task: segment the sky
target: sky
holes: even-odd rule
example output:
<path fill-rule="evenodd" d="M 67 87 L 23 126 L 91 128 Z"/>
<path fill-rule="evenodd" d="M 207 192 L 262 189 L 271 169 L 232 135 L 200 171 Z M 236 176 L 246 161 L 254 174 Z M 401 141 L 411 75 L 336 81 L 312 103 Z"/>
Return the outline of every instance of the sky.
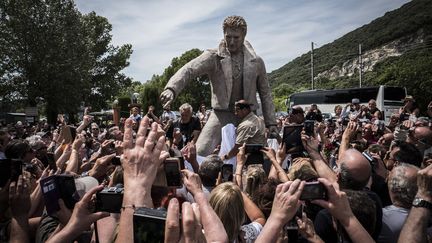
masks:
<path fill-rule="evenodd" d="M 84 14 L 94 11 L 99 15 L 106 17 L 113 27 L 112 34 L 112 44 L 117 46 L 125 44 L 132 44 L 133 53 L 130 59 L 130 66 L 124 69 L 124 73 L 135 81 L 147 82 L 154 75 L 161 75 L 164 69 L 170 65 L 172 59 L 193 48 L 205 49 L 216 48 L 223 37 L 222 24 L 225 17 L 232 15 L 239 15 L 244 17 L 248 25 L 248 32 L 246 38 L 252 45 L 256 53 L 264 59 L 268 73 L 275 70 L 304 53 L 310 51 L 312 41 L 316 48 L 331 42 L 351 31 L 366 24 L 390 11 L 398 8 L 409 1 L 405 0 L 270 0 L 266 1 L 254 0 L 81 0 L 75 0 L 76 6 L 80 12 Z"/>

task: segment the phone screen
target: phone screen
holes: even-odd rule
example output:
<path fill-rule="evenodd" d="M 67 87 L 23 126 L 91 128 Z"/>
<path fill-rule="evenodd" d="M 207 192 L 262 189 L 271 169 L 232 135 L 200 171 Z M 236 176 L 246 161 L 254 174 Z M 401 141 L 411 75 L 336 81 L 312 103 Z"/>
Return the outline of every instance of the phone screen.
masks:
<path fill-rule="evenodd" d="M 157 212 L 156 209 L 145 209 L 145 211 L 141 212 L 144 209 L 138 208 L 133 217 L 133 221 L 134 241 L 136 243 L 163 243 L 164 241 L 165 230 L 166 212 Z"/>
<path fill-rule="evenodd" d="M 49 169 L 52 170 L 56 171 L 57 169 L 56 162 L 54 157 L 54 153 L 50 153 L 51 152 L 47 153 L 47 154 Z"/>
<path fill-rule="evenodd" d="M 304 151 L 301 139 L 301 133 L 303 129 L 303 125 L 289 125 L 291 126 L 286 126 L 284 127 L 283 138 L 286 148 L 286 153 L 289 154 L 300 154 Z"/>
<path fill-rule="evenodd" d="M 231 164 L 224 164 L 223 163 L 221 172 L 222 174 L 222 181 L 225 182 L 232 181 L 233 179 L 233 165 Z"/>
<path fill-rule="evenodd" d="M 165 160 L 164 167 L 167 182 L 167 186 L 170 187 L 178 188 L 182 186 L 181 174 L 180 171 L 179 166 L 179 162 L 177 158 L 169 158 Z"/>
<path fill-rule="evenodd" d="M 40 181 L 40 184 L 44 198 L 46 208 L 48 215 L 52 215 L 57 212 L 60 208 L 58 201 L 60 198 L 60 192 L 55 179 L 55 176 L 51 176 L 46 178 L 45 178 Z"/>
<path fill-rule="evenodd" d="M 308 200 L 323 199 L 327 199 L 327 193 L 326 189 L 323 184 L 322 184 L 319 182 L 307 182 L 304 187 L 302 193 L 300 197 L 300 200 Z"/>

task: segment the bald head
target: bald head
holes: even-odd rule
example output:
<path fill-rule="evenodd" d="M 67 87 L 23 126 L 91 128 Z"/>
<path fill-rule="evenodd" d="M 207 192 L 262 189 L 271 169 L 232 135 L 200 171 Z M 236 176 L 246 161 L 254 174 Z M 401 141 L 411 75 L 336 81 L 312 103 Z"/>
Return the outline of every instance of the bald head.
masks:
<path fill-rule="evenodd" d="M 349 149 L 342 154 L 341 161 L 341 166 L 340 171 L 338 175 L 338 181 L 341 187 L 345 189 L 359 190 L 363 189 L 366 185 L 371 175 L 372 168 L 368 160 L 358 151 L 354 149 Z"/>

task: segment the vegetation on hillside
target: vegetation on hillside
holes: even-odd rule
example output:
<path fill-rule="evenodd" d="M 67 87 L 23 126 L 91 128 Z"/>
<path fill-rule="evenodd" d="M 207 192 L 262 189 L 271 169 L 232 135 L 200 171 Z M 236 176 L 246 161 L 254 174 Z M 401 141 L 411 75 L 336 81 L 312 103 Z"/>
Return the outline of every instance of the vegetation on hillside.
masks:
<path fill-rule="evenodd" d="M 332 42 L 314 50 L 315 73 L 319 73 L 329 69 L 336 65 L 340 66 L 346 61 L 356 57 L 359 43 L 361 43 L 364 52 L 381 46 L 396 39 L 407 36 L 415 35 L 420 29 L 425 36 L 432 36 L 432 1 L 426 0 L 413 0 L 396 10 L 392 11 L 364 26 L 355 30 Z M 364 85 L 371 85 L 388 84 L 406 86 L 409 93 L 417 97 L 422 106 L 431 96 L 417 88 L 430 83 L 431 61 L 432 42 L 428 39 L 422 44 L 417 46 L 400 57 L 393 57 L 379 63 L 371 73 L 364 73 Z M 310 52 L 297 58 L 269 74 L 269 79 L 272 87 L 274 99 L 276 103 L 285 98 L 291 93 L 310 88 Z M 344 77 L 331 80 L 324 78 L 316 79 L 316 88 L 333 88 L 354 87 L 358 85 L 358 75 L 350 77 Z M 292 92 L 285 92 L 287 89 Z"/>

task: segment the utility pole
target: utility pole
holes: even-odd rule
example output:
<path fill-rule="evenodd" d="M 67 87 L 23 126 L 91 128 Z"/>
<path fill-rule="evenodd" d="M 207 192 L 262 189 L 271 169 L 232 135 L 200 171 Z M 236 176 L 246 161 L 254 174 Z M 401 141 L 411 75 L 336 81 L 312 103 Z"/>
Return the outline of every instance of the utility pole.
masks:
<path fill-rule="evenodd" d="M 359 64 L 359 86 L 361 89 L 362 85 L 362 73 L 363 69 L 362 56 L 362 50 L 361 46 L 362 47 L 360 43 L 359 45 L 359 62 L 358 60 Z"/>
<path fill-rule="evenodd" d="M 313 91 L 315 89 L 314 80 L 314 58 L 313 60 L 314 54 L 314 44 L 315 43 L 311 42 L 311 86 Z"/>

